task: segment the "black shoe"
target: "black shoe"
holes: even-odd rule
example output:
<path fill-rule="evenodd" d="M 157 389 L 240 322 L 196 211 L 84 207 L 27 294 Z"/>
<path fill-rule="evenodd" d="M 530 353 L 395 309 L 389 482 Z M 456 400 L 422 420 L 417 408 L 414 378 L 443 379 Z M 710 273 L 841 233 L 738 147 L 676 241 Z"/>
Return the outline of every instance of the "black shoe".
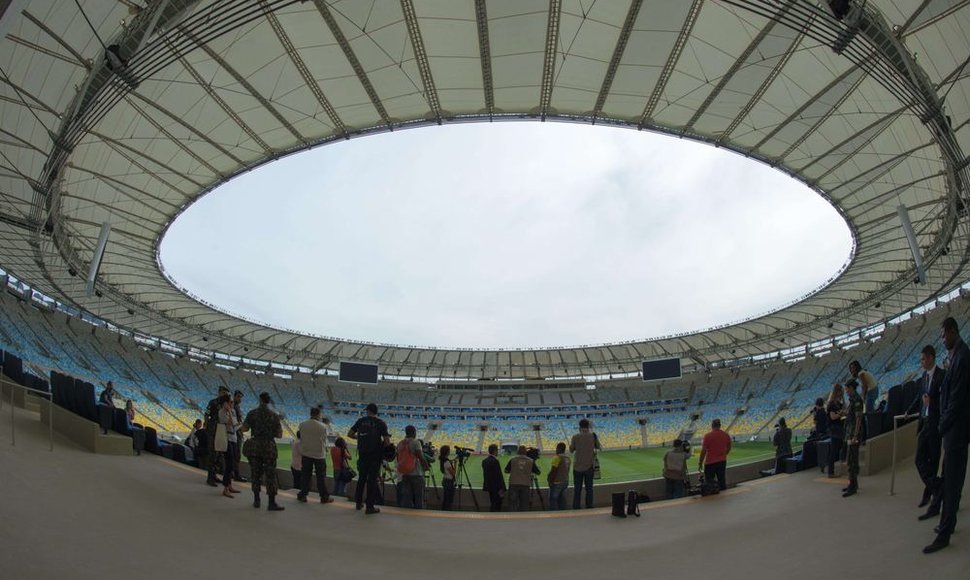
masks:
<path fill-rule="evenodd" d="M 320 503 L 322 504 L 326 504 L 333 503 L 334 501 L 333 497 L 328 496 L 326 497 L 321 497 L 320 499 Z"/>
<path fill-rule="evenodd" d="M 932 508 L 925 513 L 918 516 L 918 521 L 924 521 L 936 517 L 938 517 L 940 513 L 939 509 L 934 509 Z"/>
<path fill-rule="evenodd" d="M 850 488 L 841 496 L 844 498 L 850 497 L 854 495 L 858 492 L 858 488 Z"/>
<path fill-rule="evenodd" d="M 356 505 L 355 507 L 357 511 L 359 511 L 364 507 L 362 503 L 356 503 Z"/>
<path fill-rule="evenodd" d="M 261 506 L 261 501 L 260 497 L 258 494 L 254 495 L 253 506 L 255 508 L 260 508 Z"/>
<path fill-rule="evenodd" d="M 285 509 L 284 507 L 279 505 L 274 501 L 271 500 L 268 505 L 268 511 L 284 511 Z"/>
<path fill-rule="evenodd" d="M 934 533 L 939 534 L 941 530 L 941 526 L 939 525 L 938 525 L 934 527 Z"/>
<path fill-rule="evenodd" d="M 218 487 L 218 483 L 216 481 L 212 480 L 207 480 L 206 483 L 209 486 L 214 487 Z"/>
<path fill-rule="evenodd" d="M 926 507 L 929 503 L 932 497 L 932 494 L 930 489 L 927 485 L 924 489 L 923 495 L 920 502 L 917 507 L 920 508 Z"/>
<path fill-rule="evenodd" d="M 842 487 L 842 492 L 846 492 L 849 491 L 850 487 L 848 486 L 843 488 Z"/>
<path fill-rule="evenodd" d="M 249 480 L 247 478 L 240 476 L 239 476 L 234 477 L 234 478 L 236 482 L 245 483 L 247 483 Z"/>
<path fill-rule="evenodd" d="M 370 507 L 366 509 L 365 514 L 368 514 L 367 515 L 380 513 L 380 509 L 376 507 Z"/>
<path fill-rule="evenodd" d="M 923 548 L 923 554 L 930 554 L 938 551 L 948 546 L 950 540 L 937 537 L 931 544 Z"/>
<path fill-rule="evenodd" d="M 306 503 L 307 501 L 307 497 L 301 494 L 298 494 L 297 497 L 298 502 L 302 503 Z"/>

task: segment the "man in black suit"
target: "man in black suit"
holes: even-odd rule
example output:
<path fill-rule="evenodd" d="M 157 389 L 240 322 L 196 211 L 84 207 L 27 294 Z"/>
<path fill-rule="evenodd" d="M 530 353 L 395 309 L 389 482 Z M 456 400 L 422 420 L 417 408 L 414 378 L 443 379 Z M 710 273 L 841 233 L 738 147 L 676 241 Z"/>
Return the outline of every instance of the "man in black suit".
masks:
<path fill-rule="evenodd" d="M 502 502 L 506 489 L 506 485 L 500 464 L 497 458 L 498 448 L 497 444 L 491 444 L 488 448 L 488 456 L 482 461 L 483 477 L 484 481 L 483 490 L 489 493 L 490 501 L 490 511 L 494 512 L 498 512 L 502 511 Z"/>
<path fill-rule="evenodd" d="M 950 353 L 949 362 L 940 391 L 940 412 L 939 431 L 943 440 L 944 458 L 942 492 L 942 513 L 935 540 L 922 551 L 927 554 L 935 552 L 949 545 L 950 536 L 954 531 L 967 468 L 968 446 L 970 442 L 970 349 L 960 336 L 957 323 L 951 316 L 942 322 L 942 337 L 944 345 Z"/>
<path fill-rule="evenodd" d="M 940 389 L 944 376 L 944 371 L 935 364 L 936 350 L 932 345 L 925 345 L 921 352 L 920 364 L 924 372 L 919 382 L 920 394 L 906 414 L 913 412 L 913 407 L 920 406 L 920 419 L 915 462 L 918 473 L 924 484 L 924 491 L 919 507 L 926 507 L 938 485 L 937 473 L 940 459 L 942 442 L 938 428 L 940 413 L 939 401 Z"/>

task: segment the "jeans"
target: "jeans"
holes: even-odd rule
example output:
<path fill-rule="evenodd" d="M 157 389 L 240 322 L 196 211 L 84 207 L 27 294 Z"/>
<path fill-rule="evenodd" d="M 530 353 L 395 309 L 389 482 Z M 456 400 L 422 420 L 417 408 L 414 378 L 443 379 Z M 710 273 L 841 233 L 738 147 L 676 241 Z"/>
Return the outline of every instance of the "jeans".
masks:
<path fill-rule="evenodd" d="M 326 469 L 326 462 L 323 458 L 319 459 L 302 456 L 302 463 L 301 482 L 300 495 L 305 498 L 308 495 L 310 488 L 311 475 L 315 472 L 316 476 L 317 490 L 322 500 L 330 497 L 325 481 Z"/>
<path fill-rule="evenodd" d="M 365 486 L 366 488 L 366 505 L 368 509 L 372 509 L 380 496 L 377 481 L 381 468 L 381 455 L 376 455 L 372 457 L 368 456 L 359 456 L 357 461 L 359 474 L 357 486 L 355 492 L 355 498 L 356 504 L 360 505 L 365 502 L 364 497 Z"/>
<path fill-rule="evenodd" d="M 445 511 L 451 511 L 453 505 L 455 493 L 455 483 L 454 479 L 442 479 L 443 497 L 441 509 Z"/>
<path fill-rule="evenodd" d="M 719 489 L 722 491 L 727 489 L 726 480 L 726 461 L 707 464 L 704 467 L 704 475 L 706 483 L 711 483 L 716 478 L 718 482 Z"/>
<path fill-rule="evenodd" d="M 346 470 L 342 469 L 334 470 L 334 495 L 339 496 L 345 496 L 347 482 L 343 481 L 342 480 L 343 475 Z"/>
<path fill-rule="evenodd" d="M 398 501 L 399 506 L 405 508 L 424 509 L 424 486 L 425 484 L 423 475 L 405 475 L 402 479 Z"/>
<path fill-rule="evenodd" d="M 568 482 L 551 484 L 549 490 L 549 506 L 550 510 L 565 510 L 567 507 L 565 492 L 568 487 Z"/>
<path fill-rule="evenodd" d="M 866 393 L 865 397 L 864 406 L 865 412 L 868 413 L 875 412 L 876 405 L 879 394 L 879 390 L 877 386 Z"/>
<path fill-rule="evenodd" d="M 580 509 L 580 500 L 583 484 L 586 487 L 585 508 L 593 508 L 593 474 L 594 470 L 591 466 L 587 471 L 573 471 L 574 481 L 573 509 Z"/>
<path fill-rule="evenodd" d="M 233 473 L 235 466 L 235 452 L 236 442 L 231 441 L 227 443 L 227 450 L 222 454 L 224 457 L 223 484 L 226 488 L 231 487 Z"/>
<path fill-rule="evenodd" d="M 531 509 L 531 488 L 527 485 L 509 485 L 508 494 L 509 492 L 511 507 L 512 511 L 527 511 Z"/>
<path fill-rule="evenodd" d="M 684 481 L 681 480 L 665 478 L 666 499 L 673 499 L 684 497 L 685 491 Z"/>

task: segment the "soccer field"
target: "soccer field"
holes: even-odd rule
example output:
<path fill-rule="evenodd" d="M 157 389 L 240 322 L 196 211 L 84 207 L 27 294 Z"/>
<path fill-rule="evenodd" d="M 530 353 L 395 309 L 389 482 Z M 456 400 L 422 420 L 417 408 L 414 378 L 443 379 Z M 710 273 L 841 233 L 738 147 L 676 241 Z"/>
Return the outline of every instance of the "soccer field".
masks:
<path fill-rule="evenodd" d="M 598 454 L 600 462 L 602 478 L 598 483 L 612 483 L 643 480 L 661 477 L 663 457 L 670 447 L 627 450 L 605 451 Z M 768 442 L 745 442 L 734 444 L 729 459 L 729 466 L 774 457 L 774 447 Z M 479 489 L 482 482 L 481 462 L 484 455 L 474 455 L 466 461 L 467 472 L 472 486 Z M 290 470 L 291 454 L 291 444 L 279 444 L 278 467 Z M 548 473 L 553 455 L 542 455 L 538 461 L 543 474 Z M 696 471 L 699 446 L 695 446 L 689 464 L 690 471 Z M 435 466 L 435 477 L 440 486 L 441 473 L 436 461 Z M 504 468 L 510 456 L 499 454 L 499 459 Z M 540 484 L 545 488 L 545 475 L 540 477 Z M 328 474 L 332 475 L 332 468 L 328 459 Z M 356 455 L 352 449 L 355 460 Z"/>

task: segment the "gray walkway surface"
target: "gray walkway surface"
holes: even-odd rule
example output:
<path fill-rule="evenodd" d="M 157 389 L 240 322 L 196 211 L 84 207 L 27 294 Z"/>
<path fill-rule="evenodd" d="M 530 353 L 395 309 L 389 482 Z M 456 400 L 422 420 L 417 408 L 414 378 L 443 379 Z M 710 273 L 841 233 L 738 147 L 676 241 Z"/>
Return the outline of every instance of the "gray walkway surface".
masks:
<path fill-rule="evenodd" d="M 247 484 L 236 499 L 222 498 L 218 489 L 205 486 L 203 473 L 151 455 L 125 457 L 93 455 L 58 438 L 54 453 L 48 452 L 46 433 L 31 412 L 18 411 L 16 447 L 10 444 L 10 409 L 6 405 L 0 415 L 0 574 L 4 580 L 48 579 L 204 579 L 287 578 L 387 579 L 430 578 L 508 580 L 522 578 L 559 580 L 576 578 L 765 579 L 970 579 L 970 510 L 964 509 L 950 547 L 929 557 L 919 550 L 933 539 L 933 522 L 916 522 L 920 486 L 909 459 L 900 464 L 895 497 L 888 496 L 889 473 L 861 480 L 862 492 L 850 500 L 841 498 L 839 480 L 824 480 L 817 470 L 751 482 L 718 497 L 648 503 L 641 518 L 615 519 L 602 510 L 572 512 L 563 517 L 545 517 L 541 514 L 493 519 L 458 513 L 445 517 L 390 508 L 373 517 L 354 511 L 348 502 L 298 504 L 288 491 L 281 496 L 287 511 L 274 514 L 252 508 Z"/>

